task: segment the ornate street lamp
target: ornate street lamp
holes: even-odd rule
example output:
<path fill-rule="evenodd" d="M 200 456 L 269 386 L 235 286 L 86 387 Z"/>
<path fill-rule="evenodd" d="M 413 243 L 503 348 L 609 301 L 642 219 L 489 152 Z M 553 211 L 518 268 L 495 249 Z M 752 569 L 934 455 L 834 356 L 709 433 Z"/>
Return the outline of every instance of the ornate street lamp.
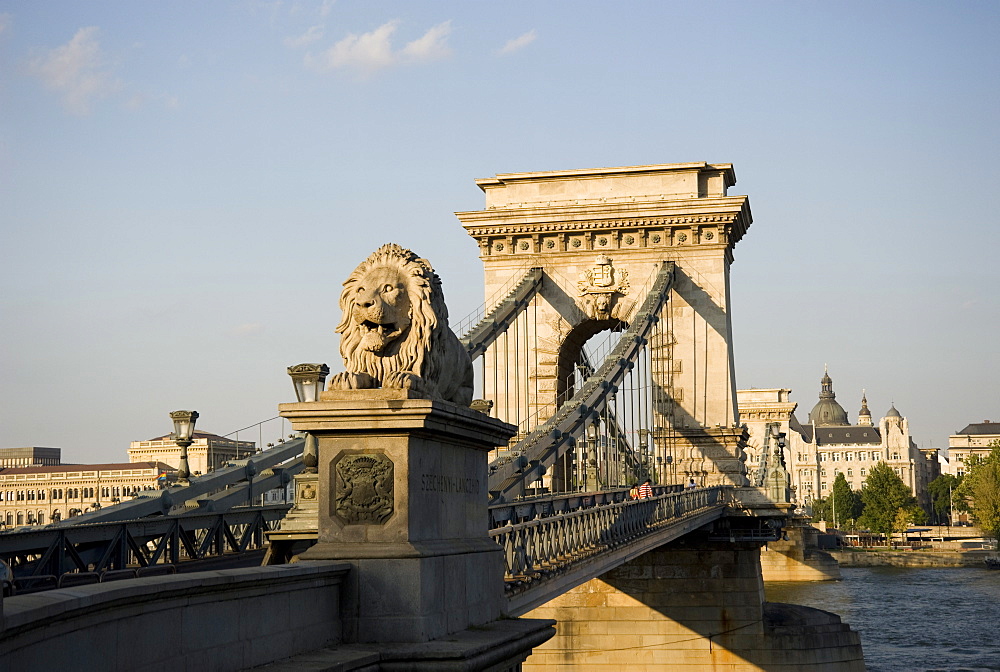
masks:
<path fill-rule="evenodd" d="M 307 363 L 291 366 L 287 370 L 293 382 L 298 402 L 302 403 L 319 401 L 320 393 L 324 390 L 326 378 L 329 373 L 329 367 L 325 364 Z M 305 466 L 305 473 L 317 473 L 318 455 L 315 436 L 306 432 L 302 459 Z"/>
<path fill-rule="evenodd" d="M 196 421 L 199 416 L 198 411 L 181 411 L 170 412 L 170 416 L 174 424 L 174 434 L 175 442 L 181 449 L 180 461 L 177 473 L 178 481 L 184 484 L 189 484 L 190 472 L 187 449 L 193 442 L 192 438 Z"/>
<path fill-rule="evenodd" d="M 319 400 L 319 394 L 325 389 L 325 380 L 329 373 L 329 369 L 326 364 L 305 363 L 288 367 L 287 371 L 293 381 L 298 402 L 313 402 Z"/>

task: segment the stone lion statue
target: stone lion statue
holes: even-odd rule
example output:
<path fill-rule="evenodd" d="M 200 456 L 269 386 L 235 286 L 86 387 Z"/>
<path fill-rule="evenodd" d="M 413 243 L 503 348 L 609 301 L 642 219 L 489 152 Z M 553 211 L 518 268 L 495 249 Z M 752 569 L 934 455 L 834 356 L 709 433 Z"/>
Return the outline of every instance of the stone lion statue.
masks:
<path fill-rule="evenodd" d="M 344 315 L 336 330 L 341 335 L 340 352 L 347 370 L 332 377 L 328 388 L 333 390 L 385 388 L 408 389 L 425 398 L 441 399 L 467 406 L 471 403 L 473 392 L 473 368 L 468 353 L 448 325 L 448 315 L 439 278 L 427 261 L 399 245 L 390 243 L 382 246 L 358 266 L 344 283 L 339 303 Z"/>

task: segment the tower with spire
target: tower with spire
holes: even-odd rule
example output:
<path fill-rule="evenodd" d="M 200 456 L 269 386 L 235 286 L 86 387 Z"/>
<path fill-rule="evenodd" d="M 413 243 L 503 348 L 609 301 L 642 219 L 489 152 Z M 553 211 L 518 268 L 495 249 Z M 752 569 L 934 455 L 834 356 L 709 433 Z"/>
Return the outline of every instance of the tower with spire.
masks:
<path fill-rule="evenodd" d="M 873 426 L 871 413 L 867 405 L 866 392 L 864 389 L 862 392 L 861 408 L 858 414 L 858 426 Z"/>

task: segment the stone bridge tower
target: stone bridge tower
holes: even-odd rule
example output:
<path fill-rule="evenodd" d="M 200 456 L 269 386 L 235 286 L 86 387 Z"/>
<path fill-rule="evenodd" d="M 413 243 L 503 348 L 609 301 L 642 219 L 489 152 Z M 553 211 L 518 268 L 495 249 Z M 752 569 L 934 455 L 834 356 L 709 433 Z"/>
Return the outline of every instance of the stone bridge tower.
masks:
<path fill-rule="evenodd" d="M 514 278 L 522 276 L 529 267 L 543 267 L 545 275 L 535 321 L 537 354 L 529 360 L 534 393 L 530 412 L 549 417 L 584 343 L 590 336 L 625 321 L 644 298 L 645 289 L 663 262 L 675 263 L 666 339 L 654 346 L 659 394 L 653 440 L 672 441 L 676 463 L 675 479 L 695 478 L 699 485 L 745 482 L 742 461 L 743 431 L 738 425 L 729 303 L 729 273 L 734 247 L 752 222 L 747 196 L 727 196 L 727 190 L 737 181 L 731 164 L 688 163 L 561 171 L 503 174 L 477 181 L 487 200 L 483 210 L 455 213 L 477 244 L 485 267 L 486 297 L 493 296 Z M 514 352 L 507 357 L 486 358 L 486 377 L 506 374 L 490 368 L 518 358 Z"/>

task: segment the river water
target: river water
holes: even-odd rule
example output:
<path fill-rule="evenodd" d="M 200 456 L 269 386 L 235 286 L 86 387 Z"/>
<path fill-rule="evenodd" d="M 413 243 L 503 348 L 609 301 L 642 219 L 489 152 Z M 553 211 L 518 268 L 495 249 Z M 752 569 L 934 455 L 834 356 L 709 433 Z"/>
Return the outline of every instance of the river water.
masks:
<path fill-rule="evenodd" d="M 874 672 L 965 672 L 1000 671 L 1000 571 L 975 568 L 945 568 L 935 569 L 878 567 L 874 568 L 842 568 L 843 581 L 798 583 L 769 582 L 764 585 L 768 601 L 806 605 L 835 613 L 860 634 L 868 670 Z"/>

